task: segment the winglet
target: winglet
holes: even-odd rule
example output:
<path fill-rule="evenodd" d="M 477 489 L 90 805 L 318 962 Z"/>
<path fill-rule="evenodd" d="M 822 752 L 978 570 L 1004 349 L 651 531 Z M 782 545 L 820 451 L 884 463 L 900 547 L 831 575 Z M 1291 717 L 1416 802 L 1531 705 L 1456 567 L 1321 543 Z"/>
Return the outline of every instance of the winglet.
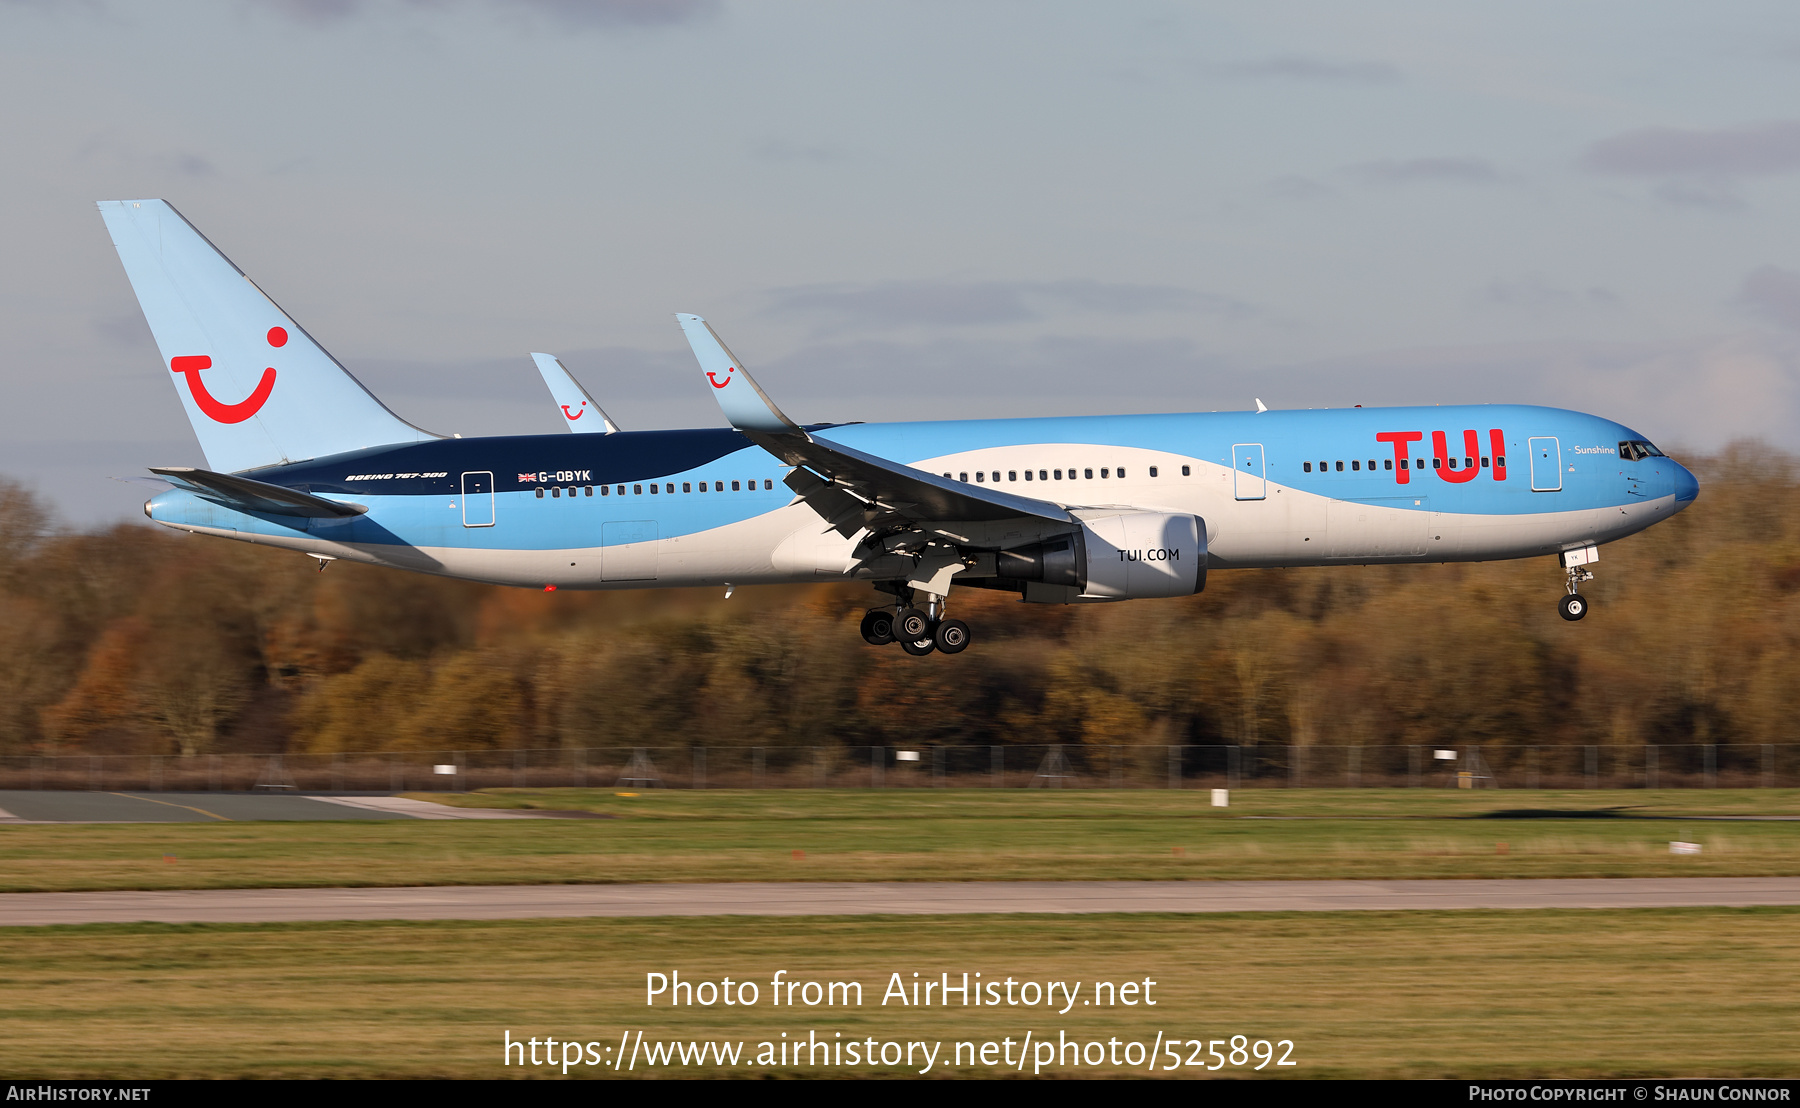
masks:
<path fill-rule="evenodd" d="M 546 353 L 532 353 L 531 356 L 561 413 L 569 430 L 576 433 L 616 433 L 619 428 L 556 357 Z M 581 421 L 591 415 L 598 416 L 598 423 L 589 417 L 584 425 Z"/>
<path fill-rule="evenodd" d="M 691 314 L 677 313 L 677 318 L 699 362 L 706 379 L 727 419 L 738 430 L 770 433 L 799 432 L 799 427 L 782 412 L 751 377 L 703 318 Z"/>

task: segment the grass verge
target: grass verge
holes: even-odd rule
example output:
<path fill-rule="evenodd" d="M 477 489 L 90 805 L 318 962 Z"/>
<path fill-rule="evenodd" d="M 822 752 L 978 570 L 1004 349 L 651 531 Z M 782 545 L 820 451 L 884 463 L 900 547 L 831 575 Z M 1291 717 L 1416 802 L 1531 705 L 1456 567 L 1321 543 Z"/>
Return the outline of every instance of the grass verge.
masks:
<path fill-rule="evenodd" d="M 718 1040 L 755 1044 L 802 1037 L 944 1042 L 934 1076 L 1011 1074 L 1004 1066 L 943 1064 L 958 1042 L 1066 1035 L 1081 1042 L 1181 1040 L 1184 1061 L 1192 1039 L 1293 1039 L 1297 1065 L 1266 1077 L 1791 1076 L 1792 1029 L 1800 1018 L 1800 909 L 1685 909 L 1612 911 L 1313 913 L 1191 917 L 1158 916 L 572 920 L 488 922 L 94 926 L 10 929 L 0 950 L 0 1031 L 11 1075 L 36 1078 L 453 1077 L 553 1076 L 555 1069 L 502 1067 L 502 1035 L 617 1044 L 622 1033 L 641 1030 L 647 1042 Z M 879 1003 L 890 973 L 981 973 L 984 980 L 1084 982 L 1154 979 L 1155 1007 L 913 1007 Z M 734 1007 L 645 1007 L 645 973 L 678 971 L 687 979 L 759 982 L 760 1004 Z M 861 1007 L 774 1008 L 768 984 L 777 969 L 791 978 L 861 981 Z M 908 1067 L 644 1066 L 628 1076 L 905 1073 Z M 1074 1067 L 1065 1058 L 1058 1075 L 1144 1072 L 1106 1065 Z M 581 1065 L 581 1076 L 627 1076 Z"/>
<path fill-rule="evenodd" d="M 508 791 L 450 796 L 454 801 L 604 811 L 619 818 L 595 820 L 268 822 L 0 826 L 0 891 L 194 888 L 791 880 L 985 880 L 1723 876 L 1800 875 L 1800 823 L 1702 820 L 1684 816 L 1785 812 L 1795 807 L 1796 793 L 1455 793 L 1359 790 L 1238 793 L 1228 809 L 1213 809 L 1201 793 L 912 791 L 640 793 L 634 796 L 607 790 Z M 1701 856 L 1670 856 L 1671 840 L 1702 843 Z"/>

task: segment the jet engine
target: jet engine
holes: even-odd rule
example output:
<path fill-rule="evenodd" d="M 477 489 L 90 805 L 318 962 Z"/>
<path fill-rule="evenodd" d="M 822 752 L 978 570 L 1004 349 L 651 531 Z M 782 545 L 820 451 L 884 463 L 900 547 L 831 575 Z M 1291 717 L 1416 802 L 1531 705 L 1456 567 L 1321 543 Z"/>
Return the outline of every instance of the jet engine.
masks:
<path fill-rule="evenodd" d="M 1067 588 L 1066 598 L 1107 599 L 1135 599 L 1191 595 L 1203 589 L 1207 554 L 1204 522 L 1194 515 L 1148 512 L 1083 514 L 1081 529 L 1062 537 L 995 553 L 995 575 L 1003 579 Z M 1027 590 L 1028 599 L 1041 594 L 1042 590 Z"/>

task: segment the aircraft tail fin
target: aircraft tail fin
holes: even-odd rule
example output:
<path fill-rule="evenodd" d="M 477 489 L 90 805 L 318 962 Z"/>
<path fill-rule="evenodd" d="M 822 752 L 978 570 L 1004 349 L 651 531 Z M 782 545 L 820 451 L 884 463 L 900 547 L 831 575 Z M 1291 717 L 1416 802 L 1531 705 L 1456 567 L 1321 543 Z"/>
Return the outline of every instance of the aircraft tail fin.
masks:
<path fill-rule="evenodd" d="M 543 353 L 532 353 L 531 355 L 569 430 L 575 433 L 616 433 L 620 428 L 555 356 Z"/>
<path fill-rule="evenodd" d="M 390 411 L 166 201 L 156 199 L 99 202 L 98 207 L 208 462 L 216 471 L 239 471 L 381 445 L 439 438 L 408 423 Z"/>
<path fill-rule="evenodd" d="M 742 366 L 703 318 L 690 314 L 678 313 L 677 318 L 726 417 L 737 430 L 770 433 L 798 432 L 800 428 L 780 410 Z"/>

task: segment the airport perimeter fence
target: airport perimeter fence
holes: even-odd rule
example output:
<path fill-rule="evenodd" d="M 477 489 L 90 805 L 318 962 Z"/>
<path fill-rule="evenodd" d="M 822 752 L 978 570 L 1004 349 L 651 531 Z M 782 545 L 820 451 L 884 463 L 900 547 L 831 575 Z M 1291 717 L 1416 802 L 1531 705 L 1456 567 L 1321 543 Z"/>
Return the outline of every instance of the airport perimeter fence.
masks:
<path fill-rule="evenodd" d="M 635 747 L 266 755 L 262 754 L 0 756 L 0 789 L 363 793 L 446 792 L 505 787 L 704 788 L 1126 788 L 1441 787 L 1526 789 L 1800 787 L 1800 744 L 1545 745 L 1443 748 L 1412 746 L 1046 745 L 1016 744 L 997 746 L 852 747 L 839 745 Z"/>

